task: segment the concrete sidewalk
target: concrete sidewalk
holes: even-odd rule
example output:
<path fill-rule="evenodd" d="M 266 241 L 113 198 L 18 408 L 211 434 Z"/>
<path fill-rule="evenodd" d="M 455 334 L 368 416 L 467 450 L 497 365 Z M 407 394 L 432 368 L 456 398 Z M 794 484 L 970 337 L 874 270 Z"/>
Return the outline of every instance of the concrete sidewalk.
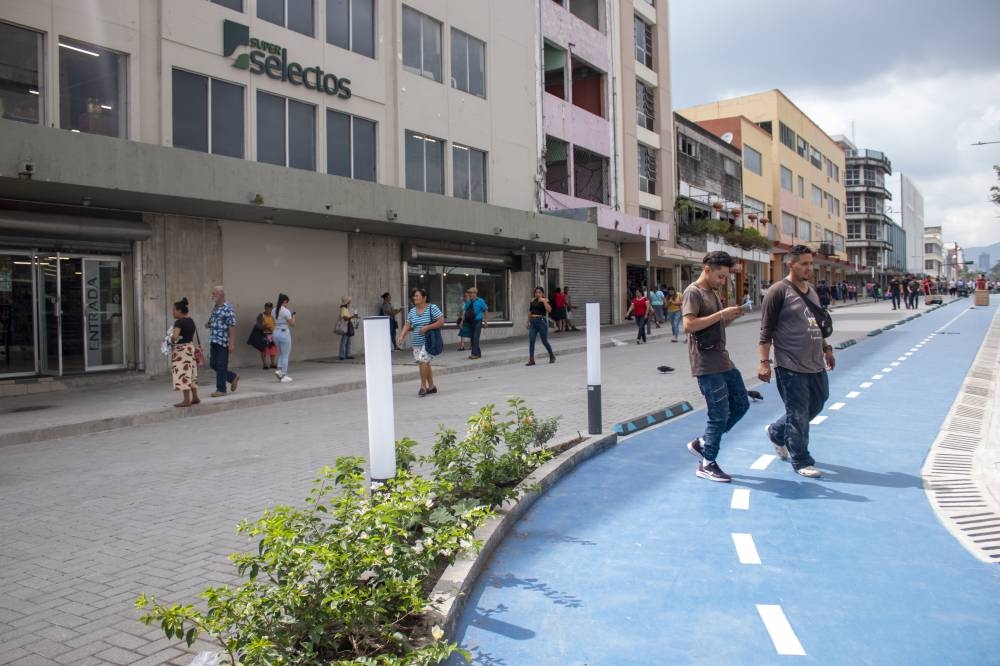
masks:
<path fill-rule="evenodd" d="M 225 398 L 208 397 L 214 389 L 215 372 L 206 367 L 200 369 L 199 378 L 201 404 L 191 408 L 174 408 L 173 404 L 180 400 L 180 394 L 171 390 L 169 376 L 149 380 L 136 376 L 116 382 L 76 385 L 71 381 L 65 390 L 0 398 L 0 446 L 52 439 L 162 422 L 238 409 L 254 408 L 288 401 L 318 397 L 364 388 L 364 368 L 363 349 L 358 349 L 355 360 L 342 362 L 335 357 L 292 362 L 288 371 L 295 381 L 287 385 L 277 382 L 273 372 L 259 367 L 234 368 L 240 375 L 238 391 Z M 484 343 L 482 360 L 468 360 L 468 351 L 458 352 L 455 344 L 448 344 L 445 352 L 434 361 L 434 374 L 439 376 L 525 362 L 527 355 L 526 334 Z M 550 330 L 549 341 L 558 355 L 583 353 L 587 347 L 583 329 L 578 332 L 555 333 Z M 410 351 L 393 353 L 394 383 L 416 382 L 420 378 Z M 602 347 L 634 342 L 636 330 L 633 322 L 620 325 L 602 327 Z M 670 338 L 669 323 L 659 328 L 653 327 L 649 340 Z M 735 326 L 758 325 L 759 310 L 736 321 Z M 833 309 L 852 308 L 858 304 L 840 304 Z M 542 357 L 545 351 L 537 341 Z"/>

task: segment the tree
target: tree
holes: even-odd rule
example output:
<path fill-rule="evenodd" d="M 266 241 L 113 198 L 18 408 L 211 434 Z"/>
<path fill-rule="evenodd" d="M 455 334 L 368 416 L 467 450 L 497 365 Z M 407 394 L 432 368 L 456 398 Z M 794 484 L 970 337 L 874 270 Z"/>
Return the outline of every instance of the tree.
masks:
<path fill-rule="evenodd" d="M 1000 186 L 995 185 L 990 188 L 991 198 L 994 204 L 1000 205 Z M 994 165 L 993 168 L 997 175 L 998 179 L 1000 179 L 1000 165 Z"/>

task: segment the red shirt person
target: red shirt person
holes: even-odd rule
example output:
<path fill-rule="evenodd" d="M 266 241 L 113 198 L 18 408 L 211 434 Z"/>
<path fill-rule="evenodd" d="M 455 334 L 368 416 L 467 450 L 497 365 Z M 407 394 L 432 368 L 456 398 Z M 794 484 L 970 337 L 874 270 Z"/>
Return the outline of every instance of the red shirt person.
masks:
<path fill-rule="evenodd" d="M 647 314 L 649 310 L 649 302 L 645 292 L 641 289 L 636 292 L 636 296 L 632 300 L 626 313 L 626 318 L 631 314 L 635 314 L 635 320 L 638 328 L 636 344 L 647 343 L 646 335 L 647 327 Z"/>

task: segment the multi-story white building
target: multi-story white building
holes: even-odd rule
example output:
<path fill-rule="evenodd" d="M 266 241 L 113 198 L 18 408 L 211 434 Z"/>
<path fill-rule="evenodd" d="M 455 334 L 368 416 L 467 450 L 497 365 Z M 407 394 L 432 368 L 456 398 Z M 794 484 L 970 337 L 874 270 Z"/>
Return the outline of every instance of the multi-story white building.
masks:
<path fill-rule="evenodd" d="M 945 276 L 945 267 L 944 244 L 941 226 L 930 226 L 924 228 L 924 273 L 934 278 L 940 278 Z"/>
<path fill-rule="evenodd" d="M 557 7 L 549 0 L 504 3 L 476 0 L 108 0 L 99 3 L 25 0 L 0 3 L 0 346 L 0 375 L 58 374 L 125 367 L 161 373 L 167 365 L 158 350 L 174 301 L 187 295 L 197 321 L 207 318 L 210 286 L 223 282 L 240 318 L 243 338 L 265 301 L 288 292 L 299 312 L 292 358 L 330 356 L 336 341 L 331 332 L 340 296 L 350 294 L 363 314 L 374 314 L 381 293 L 388 291 L 401 306 L 410 287 L 424 286 L 453 322 L 466 286 L 476 285 L 492 307 L 490 336 L 516 333 L 542 258 L 570 249 L 597 249 L 599 224 L 606 254 L 612 225 L 591 219 L 541 215 L 545 136 L 542 85 L 542 25 Z M 641 201 L 671 210 L 672 192 L 636 202 L 615 185 L 626 212 L 638 216 Z M 596 90 L 609 108 L 626 108 L 618 91 L 624 83 L 613 76 Z M 620 144 L 607 117 L 582 120 L 603 128 L 605 157 Z M 666 38 L 656 49 L 661 87 L 668 90 Z M 577 180 L 598 176 L 585 157 L 570 171 Z M 608 183 L 639 178 L 616 171 L 616 161 L 606 166 Z M 638 14 L 665 18 L 665 10 L 639 1 Z M 238 343 L 235 364 L 248 364 L 256 352 Z M 620 19 L 601 8 L 598 21 Z M 596 54 L 578 52 L 583 67 Z"/>
<path fill-rule="evenodd" d="M 900 172 L 892 178 L 891 188 L 894 194 L 900 216 L 900 224 L 906 232 L 906 272 L 913 274 L 921 274 L 924 270 L 924 202 L 923 195 L 910 178 Z"/>

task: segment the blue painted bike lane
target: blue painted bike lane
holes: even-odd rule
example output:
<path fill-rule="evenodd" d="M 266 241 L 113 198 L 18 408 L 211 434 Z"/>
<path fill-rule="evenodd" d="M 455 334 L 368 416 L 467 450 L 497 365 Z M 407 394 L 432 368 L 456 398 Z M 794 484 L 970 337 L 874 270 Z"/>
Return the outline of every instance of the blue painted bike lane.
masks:
<path fill-rule="evenodd" d="M 811 450 L 825 476 L 817 480 L 802 478 L 774 456 L 762 427 L 783 411 L 774 385 L 759 387 L 764 397 L 724 439 L 719 464 L 735 478 L 732 484 L 713 483 L 693 476 L 696 462 L 683 446 L 704 428 L 704 410 L 631 437 L 575 470 L 539 500 L 500 547 L 469 598 L 455 638 L 482 664 L 768 664 L 791 659 L 818 664 L 1000 664 L 1000 566 L 978 562 L 941 525 L 921 489 L 920 469 L 991 322 L 997 306 L 971 309 L 961 300 L 838 354 L 838 368 L 830 374 L 831 396 L 820 423 L 812 427 Z"/>

